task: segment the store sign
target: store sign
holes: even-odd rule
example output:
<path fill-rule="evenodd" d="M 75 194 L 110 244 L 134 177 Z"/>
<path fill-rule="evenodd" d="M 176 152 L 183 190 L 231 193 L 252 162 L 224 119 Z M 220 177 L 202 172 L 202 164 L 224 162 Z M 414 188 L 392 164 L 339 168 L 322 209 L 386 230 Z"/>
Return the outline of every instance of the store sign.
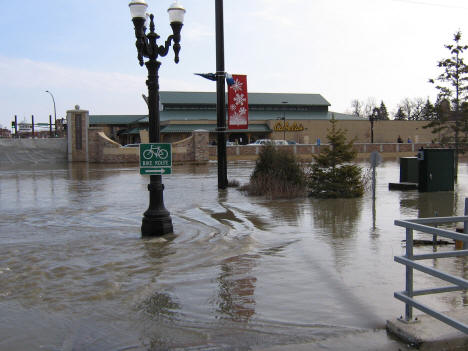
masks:
<path fill-rule="evenodd" d="M 299 123 L 295 122 L 290 124 L 289 122 L 284 123 L 283 121 L 280 121 L 275 124 L 273 130 L 279 132 L 286 131 L 290 132 L 303 131 L 304 129 L 302 123 Z"/>

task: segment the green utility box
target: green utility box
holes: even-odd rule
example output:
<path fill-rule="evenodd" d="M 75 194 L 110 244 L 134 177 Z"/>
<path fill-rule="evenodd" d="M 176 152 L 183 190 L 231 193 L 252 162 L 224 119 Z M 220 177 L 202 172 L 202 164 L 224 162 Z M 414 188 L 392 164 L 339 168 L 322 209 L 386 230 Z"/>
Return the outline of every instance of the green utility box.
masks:
<path fill-rule="evenodd" d="M 419 172 L 418 157 L 400 157 L 400 183 L 419 183 Z"/>
<path fill-rule="evenodd" d="M 421 192 L 454 191 L 454 149 L 423 149 L 418 152 L 419 168 L 419 191 Z"/>

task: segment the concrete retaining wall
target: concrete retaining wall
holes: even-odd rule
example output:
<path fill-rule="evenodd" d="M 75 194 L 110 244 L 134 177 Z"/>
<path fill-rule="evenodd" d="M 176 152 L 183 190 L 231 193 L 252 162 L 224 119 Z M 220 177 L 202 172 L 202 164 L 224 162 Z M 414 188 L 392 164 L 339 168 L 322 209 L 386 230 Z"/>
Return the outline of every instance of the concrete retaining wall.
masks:
<path fill-rule="evenodd" d="M 5 166 L 24 163 L 32 164 L 65 162 L 67 158 L 67 140 L 63 138 L 49 138 L 45 139 L 0 139 L 0 165 Z"/>
<path fill-rule="evenodd" d="M 33 139 L 0 139 L 0 148 L 28 149 L 42 150 L 52 152 L 62 153 L 66 155 L 67 149 L 67 144 L 65 138 L 55 138 Z"/>
<path fill-rule="evenodd" d="M 108 137 L 102 128 L 88 128 L 89 152 L 89 162 L 96 163 L 139 163 L 139 147 L 125 148 Z M 205 162 L 209 161 L 208 141 L 208 131 L 194 131 L 192 136 L 183 140 L 172 144 L 172 159 L 174 163 L 201 162 Z"/>

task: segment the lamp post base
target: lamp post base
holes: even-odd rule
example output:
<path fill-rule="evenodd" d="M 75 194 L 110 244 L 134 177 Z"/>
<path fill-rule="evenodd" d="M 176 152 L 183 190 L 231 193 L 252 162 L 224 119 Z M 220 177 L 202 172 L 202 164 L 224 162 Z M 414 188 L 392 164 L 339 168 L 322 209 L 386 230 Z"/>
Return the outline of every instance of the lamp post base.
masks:
<path fill-rule="evenodd" d="M 143 217 L 141 231 L 143 237 L 151 237 L 160 236 L 173 233 L 173 226 L 171 217 L 169 215 L 164 217 Z"/>
<path fill-rule="evenodd" d="M 149 208 L 147 210 L 143 215 L 141 230 L 143 237 L 149 237 L 160 236 L 173 233 L 173 229 L 172 220 L 169 211 L 164 207 L 163 194 L 164 186 L 161 182 L 161 176 L 157 175 L 150 175 L 150 183 L 148 187 L 150 198 Z"/>

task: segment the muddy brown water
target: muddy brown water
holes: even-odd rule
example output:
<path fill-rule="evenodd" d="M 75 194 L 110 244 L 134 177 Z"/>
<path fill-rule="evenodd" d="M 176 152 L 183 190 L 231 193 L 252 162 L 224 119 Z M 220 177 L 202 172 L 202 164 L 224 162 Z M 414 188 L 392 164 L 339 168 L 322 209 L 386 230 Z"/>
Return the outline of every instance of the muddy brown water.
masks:
<path fill-rule="evenodd" d="M 456 192 L 428 193 L 388 191 L 388 183 L 399 180 L 398 162 L 387 161 L 378 167 L 375 203 L 370 190 L 360 199 L 319 200 L 307 198 L 292 200 L 270 200 L 259 197 L 247 197 L 236 189 L 217 191 L 217 165 L 175 167 L 173 175 L 164 177 L 166 206 L 172 214 L 175 235 L 143 241 L 140 236 L 141 216 L 148 206 L 147 177 L 139 175 L 135 167 L 64 164 L 9 165 L 0 169 L 0 350 L 265 350 L 283 345 L 309 344 L 311 350 L 381 349 L 396 350 L 406 347 L 386 334 L 385 321 L 403 314 L 405 306 L 393 298 L 393 292 L 404 290 L 404 268 L 393 261 L 393 256 L 403 254 L 404 229 L 393 226 L 394 219 L 462 214 L 467 188 L 468 164 L 461 164 Z M 453 309 L 468 303 L 464 292 L 425 297 L 421 300 L 443 310 Z M 253 163 L 229 163 L 229 178 L 246 183 L 253 168 Z M 466 262 L 461 258 L 431 263 L 452 273 L 466 276 Z M 428 287 L 438 282 L 416 274 L 416 285 Z M 417 247 L 415 252 L 431 252 L 433 247 Z"/>

